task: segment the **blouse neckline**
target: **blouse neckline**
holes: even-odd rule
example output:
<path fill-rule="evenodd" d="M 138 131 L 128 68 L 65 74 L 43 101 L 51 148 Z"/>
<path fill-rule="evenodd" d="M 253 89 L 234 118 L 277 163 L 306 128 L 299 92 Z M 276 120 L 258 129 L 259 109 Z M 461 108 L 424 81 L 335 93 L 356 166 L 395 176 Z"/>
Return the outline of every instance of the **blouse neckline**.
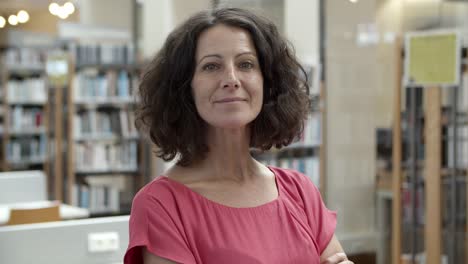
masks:
<path fill-rule="evenodd" d="M 214 205 L 218 207 L 223 208 L 234 210 L 250 210 L 263 208 L 271 206 L 277 204 L 281 200 L 283 196 L 281 182 L 278 178 L 278 176 L 274 169 L 267 165 L 265 166 L 273 173 L 275 180 L 277 192 L 278 193 L 277 197 L 273 200 L 260 205 L 249 207 L 236 207 L 227 205 L 214 201 L 195 191 L 183 184 L 170 178 L 165 175 L 162 175 L 158 178 L 164 179 L 171 184 L 178 186 L 186 190 L 200 199 L 210 204 Z"/>

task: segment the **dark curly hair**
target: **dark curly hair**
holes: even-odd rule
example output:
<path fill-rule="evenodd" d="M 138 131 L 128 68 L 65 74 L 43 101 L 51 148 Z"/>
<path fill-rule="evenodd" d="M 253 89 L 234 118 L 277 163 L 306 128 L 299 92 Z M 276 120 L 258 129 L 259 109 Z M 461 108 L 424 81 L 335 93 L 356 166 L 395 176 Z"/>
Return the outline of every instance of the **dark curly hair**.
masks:
<path fill-rule="evenodd" d="M 255 45 L 264 82 L 263 92 L 264 96 L 262 108 L 255 120 L 250 124 L 251 132 L 250 147 L 268 151 L 273 145 L 279 148 L 289 144 L 302 133 L 304 121 L 307 117 L 310 107 L 309 88 L 305 71 L 297 60 L 292 47 L 279 33 L 276 27 L 272 22 L 249 11 L 236 8 L 221 8 L 195 14 L 169 34 L 163 46 L 145 70 L 139 89 L 141 100 L 136 112 L 136 127 L 149 133 L 152 142 L 159 147 L 156 154 L 167 162 L 179 155 L 178 165 L 185 166 L 202 159 L 209 150 L 206 141 L 206 123 L 197 112 L 191 90 L 191 83 L 195 69 L 195 53 L 198 38 L 203 31 L 220 24 L 244 29 L 249 33 Z"/>

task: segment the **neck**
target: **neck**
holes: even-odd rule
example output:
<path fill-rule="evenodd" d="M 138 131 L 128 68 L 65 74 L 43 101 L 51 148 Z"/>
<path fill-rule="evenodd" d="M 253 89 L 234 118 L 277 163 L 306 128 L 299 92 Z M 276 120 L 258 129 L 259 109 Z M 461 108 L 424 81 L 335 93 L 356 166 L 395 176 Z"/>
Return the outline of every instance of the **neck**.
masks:
<path fill-rule="evenodd" d="M 252 180 L 258 173 L 260 169 L 260 164 L 251 157 L 250 150 L 250 132 L 248 128 L 236 129 L 218 129 L 214 128 L 209 131 L 207 135 L 209 151 L 205 159 L 194 165 L 195 167 L 204 173 L 208 180 L 234 181 L 239 183 L 243 183 Z"/>

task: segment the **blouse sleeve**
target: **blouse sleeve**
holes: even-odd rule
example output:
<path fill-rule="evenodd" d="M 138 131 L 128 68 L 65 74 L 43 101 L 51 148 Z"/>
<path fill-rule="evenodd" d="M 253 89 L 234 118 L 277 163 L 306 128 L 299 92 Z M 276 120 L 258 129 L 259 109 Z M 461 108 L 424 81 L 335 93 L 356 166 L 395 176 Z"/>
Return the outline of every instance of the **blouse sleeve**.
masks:
<path fill-rule="evenodd" d="M 314 235 L 318 248 L 320 256 L 328 245 L 332 238 L 335 232 L 337 220 L 336 212 L 329 210 L 325 205 L 318 189 L 311 181 L 308 177 L 304 175 L 305 179 L 304 200 L 305 209 L 307 216 L 309 220 L 309 224 Z"/>
<path fill-rule="evenodd" d="M 129 245 L 124 258 L 124 264 L 139 264 L 143 263 L 143 253 L 142 249 L 145 247 L 151 253 L 160 257 L 180 263 L 196 263 L 190 250 L 182 229 L 178 223 L 177 219 L 174 219 L 161 203 L 161 202 L 145 193 L 138 193 L 133 202 L 129 224 Z"/>

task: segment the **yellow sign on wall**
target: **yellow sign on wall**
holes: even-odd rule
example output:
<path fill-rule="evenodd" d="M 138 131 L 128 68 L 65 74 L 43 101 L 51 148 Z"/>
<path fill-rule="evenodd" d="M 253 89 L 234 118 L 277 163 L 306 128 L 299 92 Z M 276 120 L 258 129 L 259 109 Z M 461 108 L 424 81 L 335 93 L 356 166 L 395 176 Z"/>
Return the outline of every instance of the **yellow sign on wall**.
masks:
<path fill-rule="evenodd" d="M 54 53 L 56 54 L 51 54 L 47 56 L 46 66 L 46 70 L 48 77 L 49 81 L 53 87 L 64 87 L 68 84 L 70 72 L 69 71 L 69 61 L 68 56 L 64 53 Z"/>
<path fill-rule="evenodd" d="M 422 33 L 408 33 L 406 40 L 406 50 L 407 54 L 406 59 L 405 75 L 407 85 L 429 86 L 430 85 L 458 85 L 460 76 L 460 65 L 461 47 L 459 37 L 456 32 L 426 32 Z"/>

